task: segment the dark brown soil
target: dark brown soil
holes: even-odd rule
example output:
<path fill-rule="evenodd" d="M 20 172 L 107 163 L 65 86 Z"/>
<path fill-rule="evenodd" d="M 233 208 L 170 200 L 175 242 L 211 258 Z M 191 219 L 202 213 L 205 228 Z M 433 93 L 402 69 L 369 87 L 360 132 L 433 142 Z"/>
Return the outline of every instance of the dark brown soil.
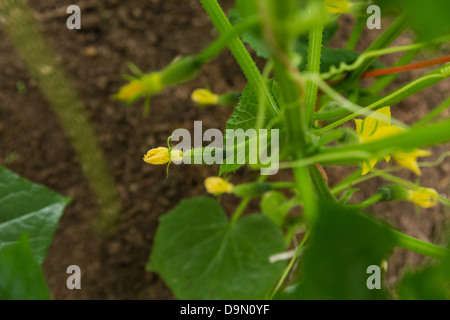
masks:
<path fill-rule="evenodd" d="M 45 274 L 54 299 L 172 299 L 172 294 L 158 275 L 144 271 L 159 217 L 174 207 L 182 198 L 205 195 L 203 181 L 208 176 L 217 174 L 217 167 L 172 166 L 167 180 L 164 166 L 149 166 L 142 161 L 142 155 L 152 147 L 165 146 L 167 137 L 177 128 L 193 129 L 193 121 L 202 119 L 204 128 L 223 128 L 232 108 L 213 108 L 199 109 L 188 99 L 194 88 L 209 86 L 217 93 L 244 89 L 245 79 L 230 53 L 224 53 L 205 67 L 196 80 L 173 89 L 169 89 L 152 99 L 150 117 L 142 117 L 142 101 L 128 107 L 110 98 L 124 82 L 119 75 L 129 72 L 124 62 L 131 61 L 144 71 L 159 70 L 178 56 L 196 53 L 217 36 L 211 23 L 197 0 L 144 0 L 121 1 L 117 0 L 61 1 L 54 0 L 38 1 L 30 1 L 50 43 L 73 82 L 85 104 L 115 180 L 123 203 L 123 210 L 118 231 L 113 236 L 101 236 L 92 227 L 93 220 L 98 214 L 98 208 L 68 140 L 51 109 L 38 90 L 0 27 L 0 163 L 21 175 L 73 199 L 62 218 L 44 264 Z M 411 235 L 427 241 L 438 241 L 445 215 L 442 205 L 417 215 L 412 205 L 403 203 L 394 205 L 378 205 L 374 209 L 395 226 Z M 450 83 L 446 81 L 406 101 L 393 110 L 393 115 L 410 124 L 440 102 L 450 90 Z M 440 193 L 447 193 L 450 180 L 450 162 L 446 161 L 440 167 L 423 169 L 422 185 L 436 187 Z M 391 260 L 389 283 L 394 282 L 405 263 L 418 263 L 423 260 L 414 253 L 398 250 Z M 69 4 L 79 4 L 82 9 L 82 31 L 67 30 L 65 9 Z M 80 266 L 82 271 L 82 290 L 67 290 L 66 285 L 66 267 L 73 264 Z M 327 168 L 331 184 L 348 171 L 337 168 Z M 358 197 L 367 196 L 381 184 L 380 179 L 366 185 Z M 238 200 L 230 196 L 222 198 L 222 204 L 231 212 Z M 236 181 L 250 180 L 254 173 L 244 170 Z M 411 73 L 401 76 L 399 82 L 413 79 L 419 73 Z M 19 93 L 17 84 L 26 84 L 26 92 Z M 280 179 L 289 179 L 288 171 L 280 173 Z M 233 1 L 222 1 L 225 8 L 229 8 Z M 435 157 L 449 145 L 436 149 Z M 405 171 L 403 176 L 414 177 Z M 254 203 L 250 210 L 257 208 Z"/>

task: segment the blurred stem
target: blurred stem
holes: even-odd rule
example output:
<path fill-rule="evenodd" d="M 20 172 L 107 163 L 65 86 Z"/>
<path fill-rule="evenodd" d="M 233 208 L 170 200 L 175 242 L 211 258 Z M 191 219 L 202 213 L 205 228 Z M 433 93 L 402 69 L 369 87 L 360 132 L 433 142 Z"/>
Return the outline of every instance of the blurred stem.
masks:
<path fill-rule="evenodd" d="M 56 59 L 54 53 L 46 41 L 43 34 L 39 31 L 40 27 L 36 21 L 31 10 L 23 0 L 1 0 L 0 5 L 0 15 L 7 21 L 3 25 L 21 57 L 25 62 L 30 73 L 38 85 L 39 89 L 50 105 L 70 140 L 84 174 L 101 207 L 100 224 L 102 231 L 110 232 L 118 220 L 121 207 L 119 195 L 115 186 L 115 182 L 109 170 L 94 130 L 89 122 L 89 115 L 82 102 L 63 69 Z"/>
<path fill-rule="evenodd" d="M 450 107 L 450 97 L 448 97 L 443 103 L 434 109 L 430 112 L 423 118 L 413 126 L 411 127 L 414 128 L 420 126 L 426 125 L 427 124 L 439 116 L 443 111 L 449 107 Z"/>
<path fill-rule="evenodd" d="M 233 225 L 240 217 L 244 211 L 251 199 L 250 197 L 246 197 L 248 198 L 243 198 L 238 207 L 234 213 L 231 220 L 230 224 Z"/>
<path fill-rule="evenodd" d="M 347 43 L 346 48 L 348 50 L 355 50 L 356 46 L 365 27 L 367 18 L 363 16 L 358 16 L 355 25 Z"/>
<path fill-rule="evenodd" d="M 446 78 L 446 76 L 439 72 L 439 73 L 430 74 L 422 77 L 397 90 L 390 94 L 382 98 L 357 112 L 355 112 L 349 115 L 334 122 L 327 126 L 317 130 L 315 133 L 319 135 L 324 133 L 337 127 L 348 121 L 353 119 L 367 111 L 383 106 L 387 105 L 388 102 L 390 102 L 399 96 L 403 95 L 416 86 L 424 82 L 433 81 L 438 81 L 442 80 Z"/>
<path fill-rule="evenodd" d="M 251 197 L 245 197 L 247 198 L 243 198 L 233 215 L 231 219 L 230 224 L 231 226 L 235 224 L 236 222 L 240 217 L 248 205 L 251 199 Z M 261 175 L 257 180 L 257 182 L 263 182 L 269 177 L 267 176 Z"/>
<path fill-rule="evenodd" d="M 376 194 L 362 202 L 354 205 L 348 205 L 348 207 L 352 208 L 363 209 L 372 205 L 380 201 L 383 197 L 381 194 L 377 193 Z"/>
<path fill-rule="evenodd" d="M 216 40 L 206 48 L 199 54 L 198 59 L 203 63 L 207 62 L 215 57 L 227 47 L 229 43 L 232 39 L 237 37 L 246 32 L 252 27 L 259 23 L 259 17 L 251 17 L 237 24 L 229 30 L 229 32 L 223 34 L 220 38 Z"/>
<path fill-rule="evenodd" d="M 255 92 L 264 92 L 264 97 L 269 105 L 269 114 L 273 117 L 278 117 L 280 113 L 274 99 L 268 89 L 266 84 L 263 80 L 263 78 L 257 67 L 246 48 L 238 36 L 234 36 L 228 43 L 229 48 L 245 75 L 250 85 L 251 85 Z M 220 6 L 217 0 L 200 0 L 201 3 L 211 20 L 222 36 L 232 32 L 233 28 Z"/>
<path fill-rule="evenodd" d="M 274 290 L 272 292 L 268 300 L 272 300 L 276 294 L 278 292 L 285 281 L 287 277 L 291 271 L 295 263 L 299 257 L 306 242 L 311 232 L 311 229 L 308 229 L 307 233 L 304 236 L 300 244 L 297 248 L 293 256 L 288 265 L 284 271 Z"/>
<path fill-rule="evenodd" d="M 441 260 L 450 258 L 450 251 L 444 248 L 412 237 L 395 230 L 393 232 L 397 242 L 396 244 L 397 246 L 429 257 Z"/>
<path fill-rule="evenodd" d="M 295 186 L 296 186 L 294 182 L 271 182 L 270 185 L 271 189 L 284 189 L 295 188 Z"/>

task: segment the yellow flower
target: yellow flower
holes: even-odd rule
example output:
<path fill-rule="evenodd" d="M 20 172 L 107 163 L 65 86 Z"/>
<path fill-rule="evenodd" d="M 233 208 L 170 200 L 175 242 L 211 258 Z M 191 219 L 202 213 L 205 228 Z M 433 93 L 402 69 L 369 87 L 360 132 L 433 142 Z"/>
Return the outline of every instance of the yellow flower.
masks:
<path fill-rule="evenodd" d="M 424 157 L 432 155 L 432 152 L 426 150 L 416 149 L 414 151 L 406 153 L 404 152 L 397 152 L 393 154 L 393 157 L 396 162 L 401 166 L 409 169 L 415 173 L 420 176 L 421 172 L 418 165 L 417 160 L 418 157 Z"/>
<path fill-rule="evenodd" d="M 350 12 L 351 8 L 353 5 L 350 1 L 346 0 L 325 0 L 325 7 L 327 11 L 331 14 L 341 14 Z"/>
<path fill-rule="evenodd" d="M 369 142 L 377 140 L 404 132 L 404 129 L 390 124 L 391 114 L 389 106 L 378 109 L 372 115 L 367 117 L 363 120 L 359 119 L 355 119 L 356 129 L 361 142 Z M 421 175 L 419 167 L 417 163 L 417 158 L 431 155 L 431 152 L 419 149 L 416 149 L 410 152 L 395 152 L 392 156 L 397 163 L 401 166 L 410 169 L 418 175 Z M 371 159 L 363 163 L 363 168 L 362 175 L 367 174 L 377 163 L 378 159 Z M 374 115 L 382 116 L 386 121 L 377 119 Z M 384 157 L 387 162 L 389 162 L 391 157 L 389 155 Z"/>
<path fill-rule="evenodd" d="M 219 97 L 218 95 L 213 93 L 209 90 L 205 89 L 197 89 L 192 92 L 192 93 L 191 97 L 192 101 L 200 105 L 217 105 L 219 102 Z"/>
<path fill-rule="evenodd" d="M 418 188 L 420 189 L 414 191 L 412 190 L 408 190 L 407 200 L 411 201 L 416 204 L 424 208 L 430 208 L 437 204 L 438 194 L 435 189 L 429 188 Z"/>
<path fill-rule="evenodd" d="M 215 195 L 219 195 L 223 193 L 232 193 L 234 189 L 234 185 L 230 183 L 219 177 L 209 177 L 205 180 L 204 184 L 207 191 L 207 192 Z"/>
<path fill-rule="evenodd" d="M 183 152 L 180 150 L 172 150 L 169 156 L 169 149 L 164 147 L 160 147 L 158 148 L 152 149 L 147 152 L 143 159 L 146 163 L 157 165 L 160 165 L 165 164 L 174 160 L 177 161 L 181 161 L 183 158 Z"/>
<path fill-rule="evenodd" d="M 139 78 L 132 80 L 127 84 L 121 87 L 118 92 L 114 97 L 115 99 L 123 101 L 127 103 L 131 103 L 139 98 L 144 95 L 151 95 L 155 93 L 160 92 L 164 87 L 161 81 L 160 73 L 152 73 Z"/>

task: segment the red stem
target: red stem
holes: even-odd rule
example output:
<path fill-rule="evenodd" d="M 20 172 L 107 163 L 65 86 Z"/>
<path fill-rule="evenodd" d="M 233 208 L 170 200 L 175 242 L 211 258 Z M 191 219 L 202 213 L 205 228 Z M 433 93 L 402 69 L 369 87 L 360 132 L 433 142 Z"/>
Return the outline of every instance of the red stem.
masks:
<path fill-rule="evenodd" d="M 420 69 L 438 64 L 446 63 L 450 62 L 450 56 L 445 56 L 447 57 L 443 57 L 436 59 L 407 65 L 398 67 L 386 68 L 371 70 L 364 73 L 361 77 L 361 79 L 380 76 L 385 75 L 402 72 L 410 70 Z"/>

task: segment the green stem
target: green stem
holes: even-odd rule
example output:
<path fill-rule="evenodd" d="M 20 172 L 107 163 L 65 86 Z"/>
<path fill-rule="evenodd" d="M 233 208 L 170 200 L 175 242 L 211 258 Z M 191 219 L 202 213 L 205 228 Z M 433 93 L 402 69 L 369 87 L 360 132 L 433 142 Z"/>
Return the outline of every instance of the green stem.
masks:
<path fill-rule="evenodd" d="M 295 263 L 299 257 L 306 242 L 310 234 L 311 230 L 312 229 L 309 229 L 303 238 L 300 244 L 297 248 L 294 255 L 290 261 L 288 265 L 284 271 L 275 288 L 272 292 L 268 300 L 272 300 L 281 287 L 285 281 Z"/>
<path fill-rule="evenodd" d="M 382 199 L 383 196 L 381 194 L 377 193 L 376 194 L 362 202 L 358 204 L 352 205 L 348 205 L 348 207 L 352 208 L 363 209 L 368 207 L 378 202 Z"/>
<path fill-rule="evenodd" d="M 319 75 L 320 73 L 321 54 L 322 46 L 323 30 L 323 26 L 324 25 L 320 24 L 311 30 L 309 37 L 308 60 L 308 64 L 307 69 L 309 73 Z M 308 128 L 312 126 L 313 120 L 313 114 L 315 109 L 317 97 L 318 89 L 318 85 L 313 81 L 307 81 L 306 86 L 305 115 Z"/>
<path fill-rule="evenodd" d="M 387 30 L 383 32 L 381 36 L 376 39 L 367 49 L 366 52 L 376 50 L 387 47 L 407 29 L 409 25 L 409 20 L 406 15 L 402 15 L 391 25 L 389 26 Z M 376 61 L 376 57 L 368 59 L 357 69 L 355 71 L 351 72 L 346 81 L 344 87 L 347 88 L 351 87 L 354 83 L 358 81 L 362 74 Z"/>
<path fill-rule="evenodd" d="M 229 42 L 233 39 L 248 31 L 252 27 L 259 23 L 259 17 L 251 17 L 237 24 L 228 31 L 230 32 L 225 33 L 211 44 L 207 47 L 199 54 L 198 59 L 202 64 L 214 58 L 215 57 L 228 46 Z"/>
<path fill-rule="evenodd" d="M 284 189 L 295 188 L 296 184 L 293 182 L 271 182 L 270 185 L 271 189 Z"/>
<path fill-rule="evenodd" d="M 387 173 L 386 171 L 380 171 L 375 169 L 374 172 L 375 172 L 380 176 L 385 179 L 389 180 L 405 187 L 414 190 L 416 190 L 420 188 L 420 186 L 414 184 L 409 181 L 403 179 Z M 438 201 L 442 204 L 448 207 L 450 207 L 450 200 L 441 195 L 438 196 Z"/>
<path fill-rule="evenodd" d="M 255 92 L 264 92 L 264 97 L 270 107 L 268 112 L 274 117 L 278 117 L 280 113 L 275 101 L 268 89 L 261 74 L 246 48 L 237 35 L 229 41 L 228 46 L 233 55 L 238 63 Z M 217 0 L 200 0 L 201 3 L 208 15 L 222 36 L 232 32 L 233 28 L 220 6 Z"/>
<path fill-rule="evenodd" d="M 315 155 L 290 162 L 284 162 L 280 163 L 279 168 L 281 169 L 301 167 L 305 167 L 317 163 L 328 165 L 357 163 L 367 159 L 380 158 L 392 154 L 401 150 L 410 150 L 448 142 L 450 141 L 450 132 L 448 128 L 450 125 L 450 119 L 424 127 L 416 128 L 416 130 L 409 130 L 399 134 L 391 136 L 378 140 L 361 144 L 357 144 L 346 146 L 342 146 L 330 148 L 325 148 Z"/>
<path fill-rule="evenodd" d="M 271 50 L 274 54 L 274 69 L 279 85 L 281 98 L 284 104 L 284 114 L 287 124 L 288 149 L 294 160 L 299 160 L 305 157 L 308 152 L 310 141 L 307 136 L 306 129 L 305 112 L 300 93 L 301 87 L 295 79 L 294 72 L 299 71 L 293 69 L 290 64 L 290 60 L 293 56 L 292 47 L 292 39 L 276 27 L 282 25 L 291 18 L 297 5 L 295 0 L 286 1 L 270 0 L 258 2 L 260 13 L 263 18 L 265 36 L 271 46 Z M 317 199 L 311 179 L 309 171 L 307 167 L 299 167 L 293 169 L 294 178 L 299 192 L 302 198 L 305 218 L 310 222 L 317 216 Z M 311 60 L 316 61 L 321 58 L 313 56 Z"/>
<path fill-rule="evenodd" d="M 398 103 L 413 95 L 414 94 L 419 92 L 447 78 L 449 76 L 446 72 L 450 66 L 450 64 L 447 64 L 429 73 L 421 78 L 422 80 L 415 85 L 386 101 L 385 100 L 385 105 L 393 105 Z M 366 105 L 374 102 L 372 97 L 368 97 L 360 100 L 360 104 Z"/>
<path fill-rule="evenodd" d="M 373 95 L 377 95 L 378 94 L 382 91 L 397 78 L 397 74 L 391 74 L 393 75 L 389 75 L 378 78 L 374 84 L 369 88 L 369 90 Z M 408 64 L 416 57 L 420 50 L 419 49 L 415 49 L 406 53 L 395 63 L 393 67 L 403 66 Z"/>
<path fill-rule="evenodd" d="M 379 174 L 375 173 L 368 174 L 363 176 L 361 174 L 362 170 L 359 168 L 354 171 L 354 172 L 331 188 L 331 192 L 335 195 L 349 187 L 350 187 L 379 176 Z M 400 167 L 391 167 L 393 168 L 388 168 L 381 171 L 379 170 L 376 171 L 385 172 L 392 172 L 401 169 Z"/>
<path fill-rule="evenodd" d="M 248 197 L 243 199 L 242 200 L 234 213 L 231 220 L 230 225 L 234 225 L 234 224 L 240 217 L 244 211 L 251 199 L 252 198 Z"/>
<path fill-rule="evenodd" d="M 266 120 L 266 116 L 267 102 L 264 98 L 264 92 L 261 87 L 258 93 L 258 111 L 255 128 L 257 130 L 263 129 L 264 123 Z M 264 68 L 262 76 L 263 76 L 263 81 L 267 81 L 273 68 L 273 63 L 270 59 Z"/>
<path fill-rule="evenodd" d="M 330 142 L 339 140 L 343 138 L 345 134 L 345 132 L 344 131 L 340 129 L 336 129 L 336 130 L 329 131 L 322 135 L 319 140 L 318 142 L 318 146 L 321 147 L 321 146 L 325 146 L 330 143 Z"/>
<path fill-rule="evenodd" d="M 330 67 L 329 71 L 321 74 L 322 79 L 326 80 L 335 76 L 340 75 L 346 72 L 354 71 L 360 68 L 370 59 L 375 59 L 381 56 L 395 53 L 405 51 L 415 51 L 422 48 L 429 46 L 433 44 L 447 42 L 450 40 L 450 36 L 442 36 L 444 37 L 437 38 L 427 42 L 422 42 L 408 45 L 385 48 L 371 51 L 367 51 L 358 56 L 358 57 L 353 63 L 349 64 L 342 63 L 337 67 L 334 66 Z"/>
<path fill-rule="evenodd" d="M 448 97 L 443 103 L 434 109 L 418 122 L 411 128 L 414 128 L 420 126 L 426 125 L 427 124 L 439 116 L 443 111 L 449 107 L 450 107 L 450 97 Z"/>
<path fill-rule="evenodd" d="M 438 80 L 438 81 L 446 78 L 446 76 L 441 73 L 434 74 L 430 74 L 420 78 L 388 95 L 373 103 L 357 112 L 355 112 L 343 118 L 338 120 L 331 124 L 316 131 L 315 133 L 319 135 L 325 132 L 333 129 L 341 125 L 346 122 L 355 118 L 358 116 L 363 114 L 368 111 L 376 108 L 380 106 L 385 106 L 388 102 L 392 102 L 393 99 L 403 94 L 412 88 L 418 85 L 423 82 Z M 337 102 L 345 102 L 344 106 L 348 107 L 351 106 L 353 107 L 355 105 L 346 100 Z M 323 88 L 329 92 L 328 88 L 324 86 Z"/>
<path fill-rule="evenodd" d="M 358 16 L 356 23 L 350 36 L 346 47 L 347 50 L 354 50 L 358 42 L 360 37 L 363 30 L 366 25 L 366 17 L 362 16 L 360 16 L 359 18 Z"/>
<path fill-rule="evenodd" d="M 446 259 L 450 257 L 450 251 L 444 248 L 438 246 L 412 237 L 397 231 L 393 230 L 394 235 L 397 241 L 396 245 L 399 247 L 421 254 L 430 257 L 441 260 Z"/>

